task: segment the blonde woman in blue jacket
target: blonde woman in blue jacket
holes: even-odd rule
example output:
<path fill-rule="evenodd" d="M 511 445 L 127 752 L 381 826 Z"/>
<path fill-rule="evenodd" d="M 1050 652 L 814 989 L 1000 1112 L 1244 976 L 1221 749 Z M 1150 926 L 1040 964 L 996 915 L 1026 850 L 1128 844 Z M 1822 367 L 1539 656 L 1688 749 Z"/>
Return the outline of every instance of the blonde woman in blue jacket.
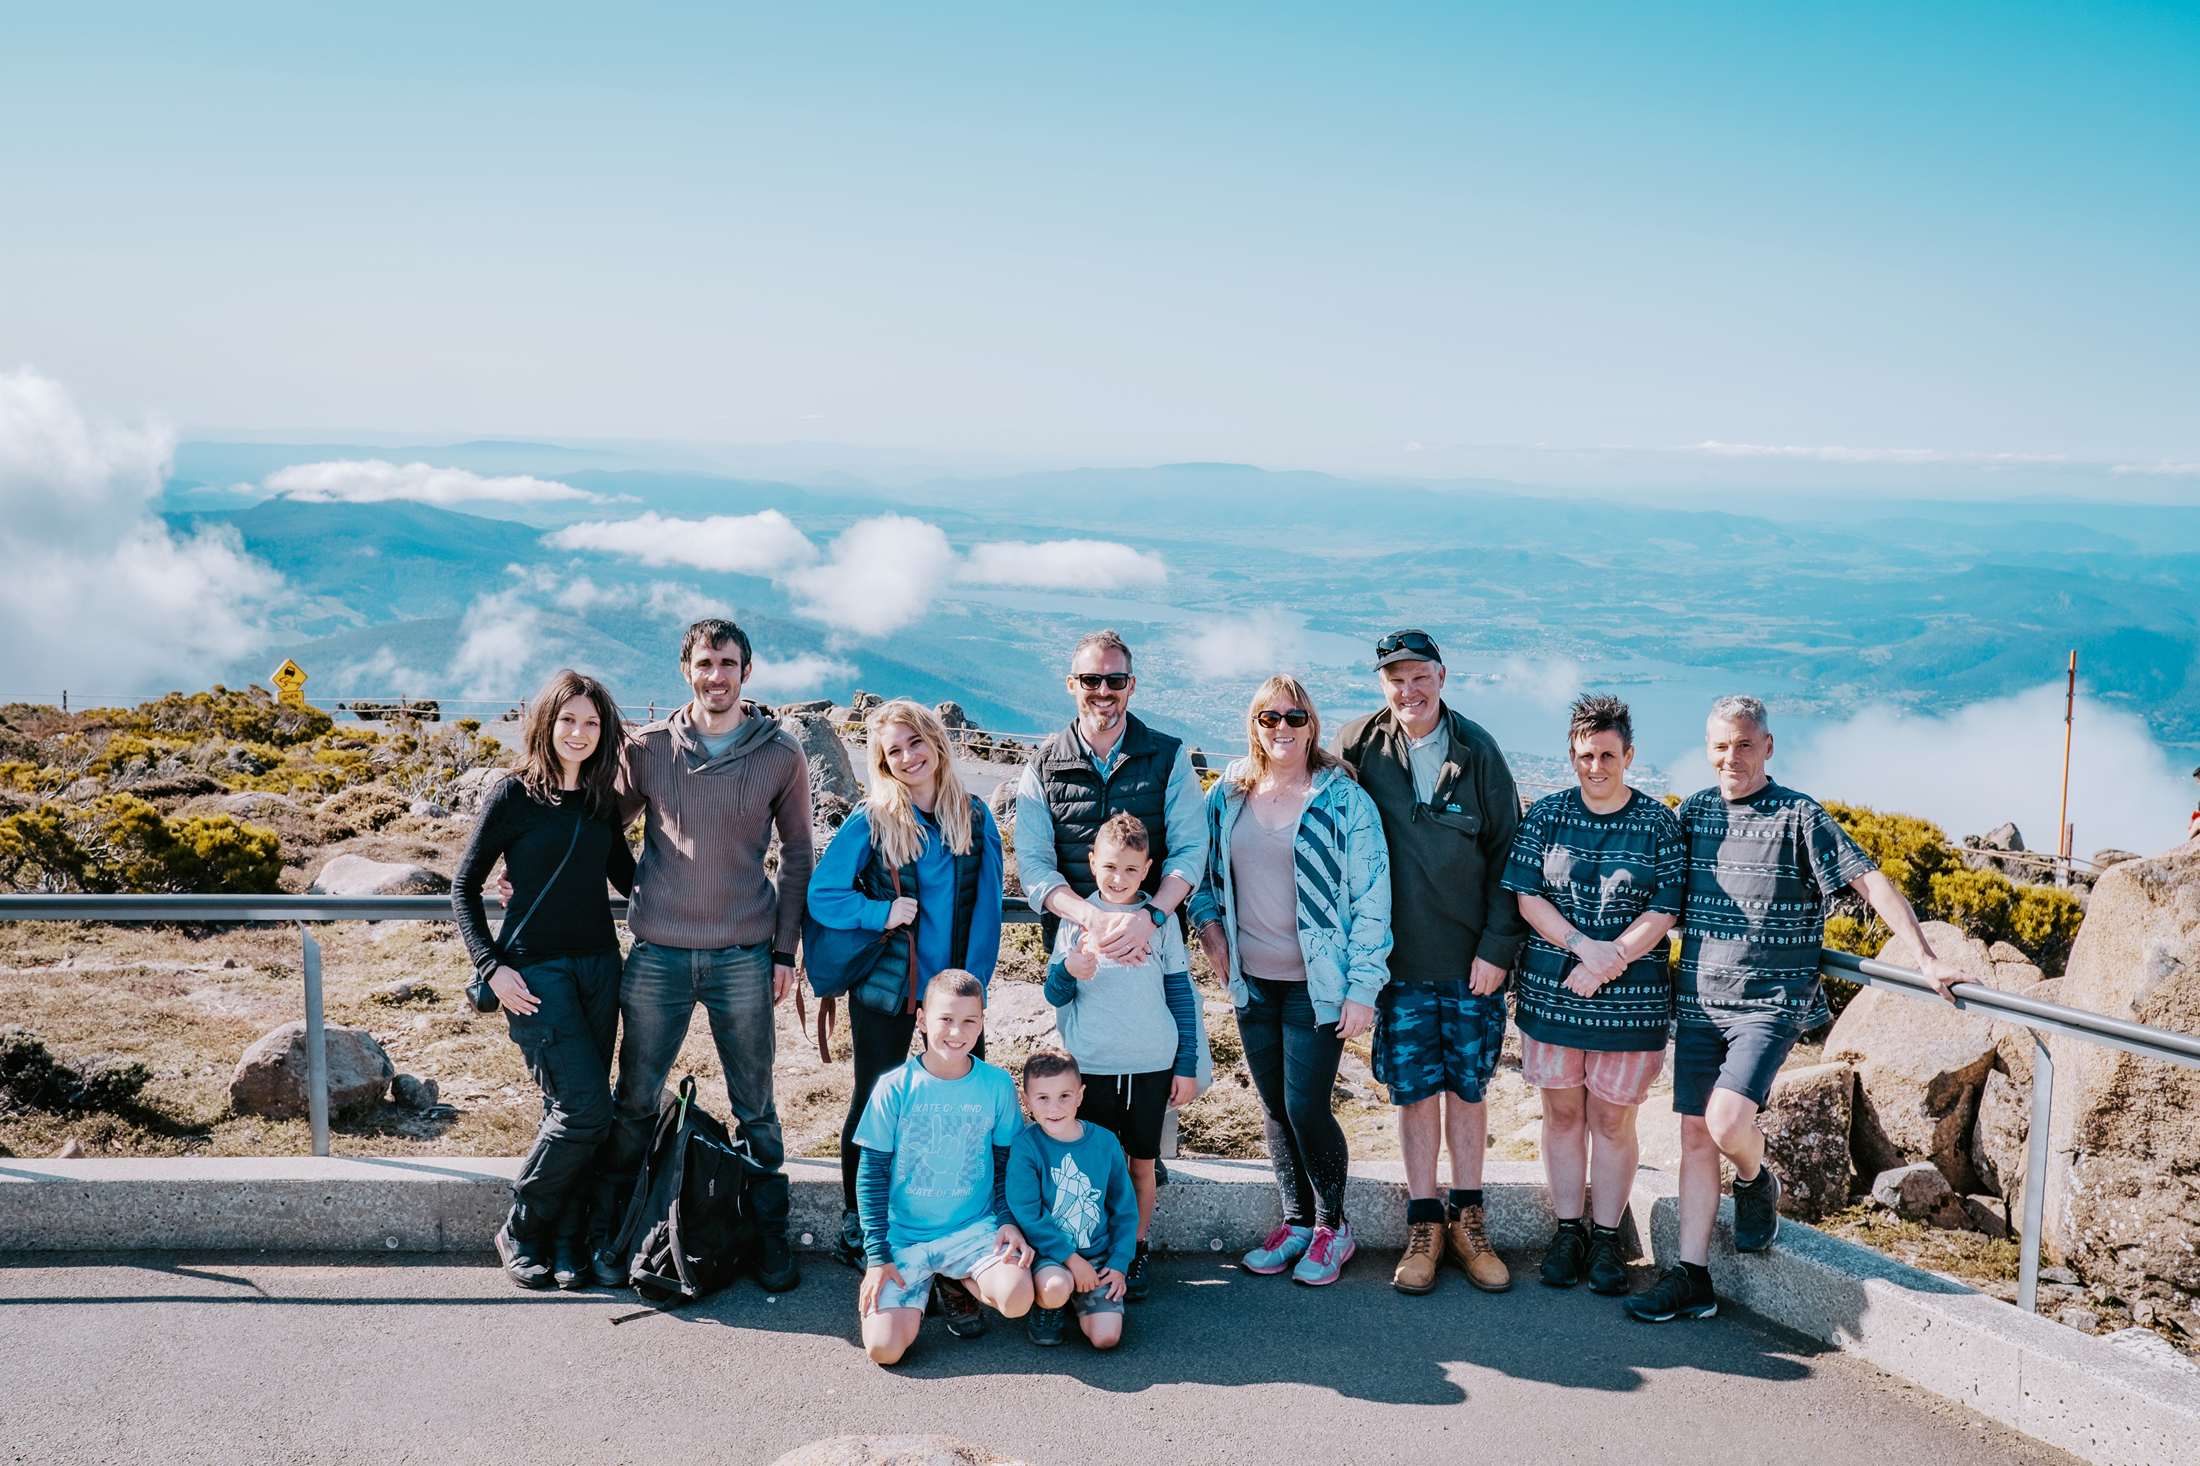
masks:
<path fill-rule="evenodd" d="M 1248 708 L 1249 757 L 1232 764 L 1208 795 L 1208 869 L 1190 908 L 1202 945 L 1216 970 L 1228 975 L 1246 1062 L 1264 1110 L 1267 1142 L 1282 1198 L 1284 1223 L 1243 1259 L 1249 1271 L 1270 1275 L 1292 1267 L 1295 1282 L 1316 1286 L 1333 1282 L 1355 1249 L 1343 1206 L 1348 1160 L 1345 1137 L 1332 1112 L 1332 1092 L 1345 1041 L 1372 1030 L 1377 993 L 1389 979 L 1391 896 L 1388 852 L 1376 806 L 1335 757 L 1322 748 L 1319 716 L 1305 688 L 1294 678 L 1277 675 L 1262 685 Z"/>

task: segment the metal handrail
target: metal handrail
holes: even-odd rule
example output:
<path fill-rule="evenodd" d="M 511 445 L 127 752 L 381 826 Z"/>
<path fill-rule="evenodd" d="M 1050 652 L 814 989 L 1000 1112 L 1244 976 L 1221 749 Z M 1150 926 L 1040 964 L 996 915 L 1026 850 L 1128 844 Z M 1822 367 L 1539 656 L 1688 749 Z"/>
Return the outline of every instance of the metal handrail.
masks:
<path fill-rule="evenodd" d="M 2036 1312 L 2054 1082 L 2054 1062 L 2042 1031 L 2179 1065 L 2200 1068 L 2200 1037 L 2005 992 L 1971 980 L 1952 984 L 1945 1000 L 1932 980 L 1911 969 L 1824 948 L 1819 969 L 1823 975 L 1877 987 L 1923 1001 L 1952 1002 L 1959 1011 L 1985 1013 L 2031 1029 L 2034 1052 L 2017 1304 L 2026 1313 Z"/>

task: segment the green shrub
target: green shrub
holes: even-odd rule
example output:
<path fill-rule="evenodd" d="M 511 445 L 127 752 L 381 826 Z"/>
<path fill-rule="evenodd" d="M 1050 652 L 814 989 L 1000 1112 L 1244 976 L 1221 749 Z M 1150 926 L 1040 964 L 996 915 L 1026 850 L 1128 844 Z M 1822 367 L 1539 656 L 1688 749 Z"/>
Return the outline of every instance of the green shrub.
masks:
<path fill-rule="evenodd" d="M 189 742 L 212 736 L 282 748 L 312 741 L 328 733 L 334 727 L 331 715 L 319 709 L 281 702 L 263 688 L 251 686 L 233 691 L 217 683 L 210 691 L 191 694 L 173 692 L 158 701 L 143 704 L 127 712 L 107 712 L 105 717 L 112 726 L 145 734 L 183 735 Z"/>
<path fill-rule="evenodd" d="M 2047 977 L 2060 977 L 2063 973 L 2085 912 L 2074 895 L 2065 890 L 2041 885 L 2025 885 L 2017 888 L 2015 902 L 2009 917 L 2010 940 L 2029 955 Z"/>
<path fill-rule="evenodd" d="M 1968 934 L 1988 943 L 2010 939 L 2010 918 L 2017 901 L 2017 888 L 2006 877 L 1991 871 L 1960 869 L 1931 877 L 1928 914 L 1962 928 Z"/>
<path fill-rule="evenodd" d="M 34 1033 L 19 1029 L 0 1031 L 0 1109 L 57 1111 L 78 1110 L 113 1110 L 133 1103 L 153 1075 L 144 1063 L 91 1059 L 73 1064 L 55 1058 Z"/>
<path fill-rule="evenodd" d="M 192 815 L 169 823 L 170 844 L 165 854 L 167 889 L 196 893 L 270 894 L 279 891 L 282 862 L 280 838 L 269 828 L 242 823 L 230 815 Z"/>
<path fill-rule="evenodd" d="M 57 891 L 80 887 L 85 855 L 59 810 L 47 804 L 0 819 L 0 877 L 11 889 Z"/>
<path fill-rule="evenodd" d="M 148 802 L 131 794 L 110 795 L 77 812 L 46 805 L 0 820 L 0 878 L 15 889 L 214 894 L 261 894 L 278 891 L 281 861 L 279 836 L 273 830 L 240 822 L 230 815 L 192 815 L 171 822 Z"/>
<path fill-rule="evenodd" d="M 1938 825 L 1915 817 L 1829 801 L 1824 807 L 1874 861 L 1897 889 L 1921 912 L 1933 904 L 1932 883 L 1935 877 L 1960 868 L 1960 860 L 1947 846 L 1947 837 Z"/>

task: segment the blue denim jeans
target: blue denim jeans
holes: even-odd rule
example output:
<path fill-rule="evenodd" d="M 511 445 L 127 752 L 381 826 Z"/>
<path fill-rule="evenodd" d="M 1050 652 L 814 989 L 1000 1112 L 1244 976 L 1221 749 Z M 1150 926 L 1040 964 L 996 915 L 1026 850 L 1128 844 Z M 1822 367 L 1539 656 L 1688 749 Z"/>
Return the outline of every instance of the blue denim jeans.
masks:
<path fill-rule="evenodd" d="M 784 1142 L 772 1092 L 776 1041 L 770 943 L 715 949 L 682 949 L 635 941 L 627 960 L 619 999 L 624 1028 L 620 1044 L 615 1133 L 607 1170 L 624 1182 L 637 1175 L 652 1139 L 663 1091 L 685 1039 L 697 1004 L 705 1006 L 727 1087 L 736 1137 L 770 1176 L 760 1179 L 756 1197 L 763 1234 L 785 1235 L 789 1187 L 783 1173 Z"/>
<path fill-rule="evenodd" d="M 617 953 L 533 961 L 519 971 L 540 1005 L 532 1015 L 506 1012 L 510 1034 L 543 1094 L 544 1115 L 536 1139 L 512 1186 L 520 1210 L 519 1228 L 533 1235 L 562 1221 L 576 1224 L 591 1198 L 598 1152 L 612 1132 L 614 1115 L 610 1071 L 618 1022 L 621 975 Z"/>

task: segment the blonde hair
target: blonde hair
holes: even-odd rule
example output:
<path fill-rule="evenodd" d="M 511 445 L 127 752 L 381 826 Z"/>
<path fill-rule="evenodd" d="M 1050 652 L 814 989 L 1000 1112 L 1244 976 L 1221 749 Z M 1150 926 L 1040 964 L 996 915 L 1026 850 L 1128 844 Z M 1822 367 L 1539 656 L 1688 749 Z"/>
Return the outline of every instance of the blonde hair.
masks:
<path fill-rule="evenodd" d="M 933 711 L 909 699 L 894 699 L 872 710 L 865 719 L 870 773 L 865 801 L 873 846 L 887 864 L 898 867 L 914 861 L 921 854 L 926 836 L 917 818 L 910 790 L 890 769 L 885 755 L 886 729 L 897 724 L 914 730 L 934 754 L 936 795 L 932 812 L 948 850 L 958 856 L 970 852 L 973 838 L 971 801 L 957 774 L 946 730 Z"/>
<path fill-rule="evenodd" d="M 1270 760 L 1261 740 L 1257 716 L 1271 702 L 1281 698 L 1309 714 L 1308 721 L 1303 731 L 1307 746 L 1306 769 L 1309 775 L 1323 768 L 1341 764 L 1340 760 L 1321 746 L 1321 718 L 1306 688 L 1297 679 L 1287 675 L 1269 677 L 1254 694 L 1247 711 L 1247 727 L 1250 755 L 1246 770 L 1233 781 L 1234 787 L 1250 793 L 1271 771 Z"/>

